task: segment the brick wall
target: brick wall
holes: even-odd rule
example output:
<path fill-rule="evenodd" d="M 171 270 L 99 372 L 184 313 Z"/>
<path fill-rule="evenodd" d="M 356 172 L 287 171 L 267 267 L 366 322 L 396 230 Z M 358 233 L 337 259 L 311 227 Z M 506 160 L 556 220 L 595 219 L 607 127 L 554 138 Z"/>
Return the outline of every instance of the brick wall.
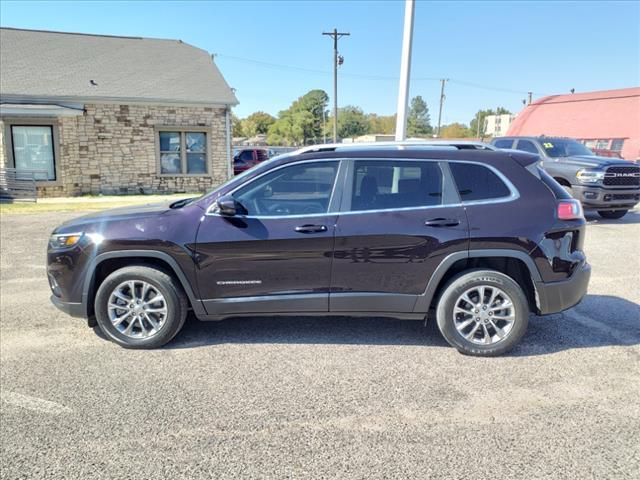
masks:
<path fill-rule="evenodd" d="M 228 179 L 225 116 L 224 108 L 202 107 L 167 107 L 143 105 L 95 104 L 85 104 L 85 115 L 74 117 L 62 117 L 57 120 L 59 144 L 58 172 L 60 177 L 55 184 L 38 187 L 40 196 L 69 196 L 87 194 L 123 194 L 189 192 L 201 192 L 216 186 Z M 201 176 L 159 176 L 159 161 L 156 156 L 156 126 L 201 127 L 210 134 L 208 174 Z"/>

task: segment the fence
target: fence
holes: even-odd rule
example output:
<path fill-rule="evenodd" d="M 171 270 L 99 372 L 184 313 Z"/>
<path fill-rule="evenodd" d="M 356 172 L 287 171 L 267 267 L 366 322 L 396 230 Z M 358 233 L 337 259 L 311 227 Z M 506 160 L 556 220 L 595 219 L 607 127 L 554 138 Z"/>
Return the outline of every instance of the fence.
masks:
<path fill-rule="evenodd" d="M 2 167 L 0 170 L 0 200 L 7 201 L 23 200 L 28 201 L 37 201 L 37 197 L 36 178 L 44 175 L 46 179 L 47 172 L 43 170 L 17 170 L 14 168 L 6 168 Z"/>

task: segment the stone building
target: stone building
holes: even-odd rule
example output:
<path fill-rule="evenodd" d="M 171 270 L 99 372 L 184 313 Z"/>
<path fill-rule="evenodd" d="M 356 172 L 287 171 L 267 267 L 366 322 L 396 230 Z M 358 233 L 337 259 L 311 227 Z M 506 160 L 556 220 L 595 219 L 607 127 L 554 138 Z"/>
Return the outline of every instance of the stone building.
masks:
<path fill-rule="evenodd" d="M 35 172 L 39 196 L 64 196 L 88 194 L 112 194 L 194 192 L 211 188 L 226 180 L 231 172 L 230 107 L 239 103 L 207 52 L 178 40 L 121 37 L 1 28 L 0 33 L 0 166 Z"/>

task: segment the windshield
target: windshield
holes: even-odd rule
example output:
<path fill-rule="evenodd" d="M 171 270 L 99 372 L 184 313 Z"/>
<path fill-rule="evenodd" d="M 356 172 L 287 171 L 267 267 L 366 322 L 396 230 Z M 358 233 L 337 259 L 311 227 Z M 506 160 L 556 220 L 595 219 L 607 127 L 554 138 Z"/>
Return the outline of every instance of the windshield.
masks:
<path fill-rule="evenodd" d="M 574 140 L 566 139 L 543 139 L 541 143 L 546 152 L 549 157 L 565 157 L 579 155 L 593 156 L 595 154 L 582 144 Z"/>

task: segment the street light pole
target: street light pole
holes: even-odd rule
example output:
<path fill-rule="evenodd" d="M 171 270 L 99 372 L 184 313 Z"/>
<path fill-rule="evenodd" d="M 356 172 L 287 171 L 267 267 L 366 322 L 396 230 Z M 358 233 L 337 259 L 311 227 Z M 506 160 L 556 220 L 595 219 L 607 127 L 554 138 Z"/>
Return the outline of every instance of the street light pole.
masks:
<path fill-rule="evenodd" d="M 414 21 L 414 12 L 415 0 L 405 0 L 405 11 L 403 41 L 401 63 L 399 87 L 397 109 L 395 137 L 395 141 L 403 141 L 406 137 L 406 128 L 408 101 L 408 96 L 410 81 L 410 71 L 413 27 Z"/>
<path fill-rule="evenodd" d="M 343 32 L 338 32 L 336 28 L 334 28 L 333 32 L 323 32 L 323 35 L 330 36 L 333 38 L 334 44 L 334 56 L 333 60 L 334 66 L 334 97 L 334 106 L 333 111 L 334 115 L 333 132 L 333 139 L 334 143 L 337 143 L 337 127 L 338 113 L 337 90 L 337 78 L 338 56 L 338 39 L 344 36 L 349 36 L 351 33 Z"/>

